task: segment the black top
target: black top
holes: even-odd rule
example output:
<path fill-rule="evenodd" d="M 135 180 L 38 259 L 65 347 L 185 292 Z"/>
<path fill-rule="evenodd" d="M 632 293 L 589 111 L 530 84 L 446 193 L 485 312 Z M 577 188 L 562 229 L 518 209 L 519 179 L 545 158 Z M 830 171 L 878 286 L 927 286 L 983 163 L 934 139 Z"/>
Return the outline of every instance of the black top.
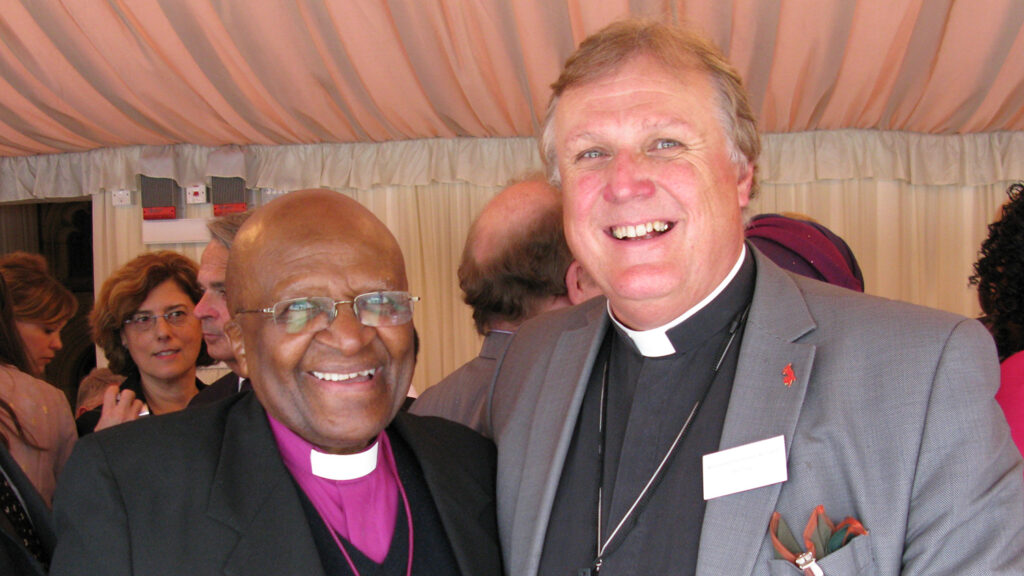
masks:
<path fill-rule="evenodd" d="M 10 484 L 16 491 L 19 501 L 28 517 L 42 547 L 43 554 L 47 559 L 52 555 L 56 541 L 51 514 L 39 494 L 4 445 L 0 442 L 0 472 L 10 479 Z M 4 513 L 0 510 L 0 574 L 7 576 L 44 576 L 46 569 L 29 551 L 15 531 L 13 526 L 8 523 Z"/>
<path fill-rule="evenodd" d="M 76 419 L 76 425 L 78 436 L 81 437 L 93 432 L 102 414 L 102 405 L 84 413 Z M 131 390 L 135 393 L 136 398 L 148 403 L 142 386 L 140 376 L 137 374 L 127 378 L 120 386 L 120 390 Z M 197 390 L 201 391 L 208 386 L 197 378 L 195 382 Z"/>
<path fill-rule="evenodd" d="M 702 455 L 717 451 L 739 355 L 742 326 L 729 349 L 716 377 L 714 367 L 727 344 L 730 326 L 744 311 L 752 298 L 756 267 L 749 252 L 738 274 L 720 295 L 697 314 L 667 332 L 676 352 L 662 358 L 643 358 L 629 338 L 617 329 L 609 331 L 593 369 L 577 422 L 549 522 L 539 573 L 548 576 L 576 576 L 579 570 L 591 566 L 596 556 L 598 486 L 604 481 L 602 540 L 607 539 L 653 474 L 698 400 L 704 399 L 685 436 L 668 463 L 660 481 L 649 490 L 649 498 L 627 522 L 605 552 L 601 575 L 648 574 L 694 574 L 705 506 L 702 487 Z M 604 467 L 601 471 L 599 422 L 602 381 L 606 362 L 608 366 Z"/>

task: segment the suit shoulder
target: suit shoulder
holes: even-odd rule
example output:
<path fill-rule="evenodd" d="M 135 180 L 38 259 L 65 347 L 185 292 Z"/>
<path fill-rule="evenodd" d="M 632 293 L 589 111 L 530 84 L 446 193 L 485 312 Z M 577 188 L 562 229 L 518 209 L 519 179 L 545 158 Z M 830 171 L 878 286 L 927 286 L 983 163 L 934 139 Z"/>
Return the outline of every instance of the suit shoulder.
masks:
<path fill-rule="evenodd" d="M 428 447 L 434 451 L 472 459 L 474 454 L 486 454 L 495 452 L 494 443 L 467 426 L 440 417 L 419 415 L 401 412 L 396 417 L 393 423 L 410 443 Z"/>
<path fill-rule="evenodd" d="M 597 297 L 578 305 L 543 313 L 528 320 L 521 325 L 514 335 L 510 347 L 526 338 L 555 339 L 564 331 L 581 328 L 603 318 L 608 303 L 604 297 Z"/>
<path fill-rule="evenodd" d="M 900 323 L 909 328 L 920 326 L 930 330 L 940 327 L 950 329 L 972 319 L 959 314 L 911 303 L 858 292 L 800 276 L 793 276 L 804 297 L 810 311 L 816 317 L 863 318 L 870 321 L 887 320 Z"/>
<path fill-rule="evenodd" d="M 234 372 L 229 373 L 219 378 L 195 395 L 189 403 L 188 408 L 191 408 L 213 403 L 233 396 L 239 392 L 239 378 Z"/>
<path fill-rule="evenodd" d="M 240 408 L 239 399 L 188 409 L 165 415 L 145 417 L 90 434 L 80 439 L 79 446 L 89 450 L 98 450 L 106 455 L 111 463 L 127 467 L 144 465 L 181 459 L 194 459 L 196 454 L 207 453 L 221 444 L 229 415 Z"/>
<path fill-rule="evenodd" d="M 489 442 L 486 438 L 470 428 L 457 422 L 436 416 L 415 414 L 407 412 L 400 412 L 393 423 L 407 430 L 418 434 L 446 436 L 453 440 L 465 441 L 469 443 L 474 443 L 478 441 Z"/>

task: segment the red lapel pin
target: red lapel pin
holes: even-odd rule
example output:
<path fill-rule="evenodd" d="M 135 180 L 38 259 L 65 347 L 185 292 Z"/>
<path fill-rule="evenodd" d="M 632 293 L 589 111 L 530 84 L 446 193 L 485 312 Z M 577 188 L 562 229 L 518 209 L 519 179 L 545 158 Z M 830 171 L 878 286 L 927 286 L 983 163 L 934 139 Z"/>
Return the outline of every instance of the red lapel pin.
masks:
<path fill-rule="evenodd" d="M 792 386 L 792 384 L 796 381 L 796 377 L 792 367 L 792 363 L 788 363 L 782 371 L 782 379 L 783 383 L 787 388 Z"/>

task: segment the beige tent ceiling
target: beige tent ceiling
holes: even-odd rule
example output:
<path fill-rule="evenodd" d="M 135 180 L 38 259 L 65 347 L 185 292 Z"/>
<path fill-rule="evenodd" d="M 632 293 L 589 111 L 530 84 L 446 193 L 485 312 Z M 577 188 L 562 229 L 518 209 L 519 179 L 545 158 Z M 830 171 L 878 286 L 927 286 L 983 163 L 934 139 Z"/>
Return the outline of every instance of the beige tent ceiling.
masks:
<path fill-rule="evenodd" d="M 425 138 L 533 136 L 562 61 L 582 38 L 625 14 L 695 22 L 721 45 L 745 77 L 765 133 L 858 128 L 941 134 L 1024 130 L 1024 2 L 1018 0 L 609 0 L 0 0 L 0 156 L 19 156 L 84 151 L 98 148 L 189 143 L 207 146 L 381 141 Z"/>

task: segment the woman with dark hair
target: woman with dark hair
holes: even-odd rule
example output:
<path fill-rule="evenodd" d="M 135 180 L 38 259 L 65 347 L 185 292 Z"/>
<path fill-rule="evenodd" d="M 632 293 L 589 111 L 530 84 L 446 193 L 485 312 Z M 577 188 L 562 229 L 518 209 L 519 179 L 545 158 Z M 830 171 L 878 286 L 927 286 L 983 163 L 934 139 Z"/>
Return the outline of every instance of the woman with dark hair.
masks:
<path fill-rule="evenodd" d="M 14 320 L 30 363 L 29 373 L 43 379 L 46 366 L 62 347 L 60 332 L 77 311 L 78 303 L 74 295 L 51 274 L 45 260 L 41 255 L 22 252 L 14 252 L 0 258 L 0 273 L 6 282 L 13 307 Z"/>
<path fill-rule="evenodd" d="M 974 266 L 974 274 L 969 281 L 978 287 L 979 300 L 984 316 L 982 320 L 993 334 L 1001 364 L 1001 385 L 996 397 L 1006 416 L 1015 442 L 1020 450 L 1024 452 L 1024 268 L 1024 182 L 1016 182 L 1007 189 L 1008 201 L 1002 208 L 1000 219 L 989 225 L 989 235 L 981 246 L 980 257 Z"/>
<path fill-rule="evenodd" d="M 61 391 L 31 375 L 31 364 L 25 352 L 17 329 L 13 308 L 3 276 L 0 276 L 0 440 L 49 506 L 55 487 L 57 478 L 70 454 L 77 438 L 69 403 Z"/>
<path fill-rule="evenodd" d="M 126 377 L 117 399 L 112 393 L 105 398 L 103 407 L 87 412 L 78 418 L 79 435 L 108 425 L 137 418 L 140 414 L 132 407 L 137 399 L 146 405 L 142 413 L 162 414 L 185 409 L 190 399 L 205 385 L 195 377 L 197 365 L 210 365 L 213 361 L 206 353 L 199 321 L 192 312 L 202 293 L 197 280 L 197 266 L 191 259 L 172 251 L 160 251 L 140 255 L 120 268 L 104 282 L 90 317 L 94 342 L 103 349 L 112 371 Z"/>

